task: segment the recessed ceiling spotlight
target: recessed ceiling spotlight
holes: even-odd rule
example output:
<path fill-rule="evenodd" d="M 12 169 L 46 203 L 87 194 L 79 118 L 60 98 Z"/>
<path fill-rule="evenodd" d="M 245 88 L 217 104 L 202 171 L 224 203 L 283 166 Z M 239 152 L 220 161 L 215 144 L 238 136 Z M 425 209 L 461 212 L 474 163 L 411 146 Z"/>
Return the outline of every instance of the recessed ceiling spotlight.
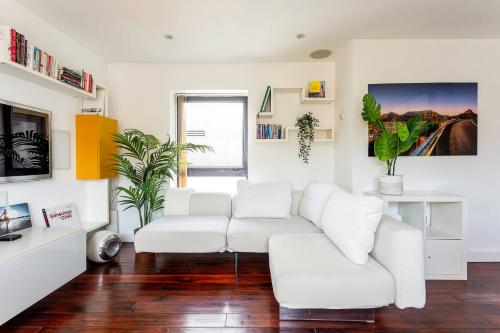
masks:
<path fill-rule="evenodd" d="M 329 57 L 332 53 L 332 51 L 327 49 L 318 49 L 320 50 L 313 51 L 310 55 L 311 58 L 316 59 L 323 59 Z"/>
<path fill-rule="evenodd" d="M 173 39 L 173 35 L 169 34 L 164 34 L 163 36 L 164 38 L 169 40 Z"/>
<path fill-rule="evenodd" d="M 303 33 L 300 33 L 296 35 L 297 40 L 298 39 L 302 39 L 306 37 L 307 36 Z"/>

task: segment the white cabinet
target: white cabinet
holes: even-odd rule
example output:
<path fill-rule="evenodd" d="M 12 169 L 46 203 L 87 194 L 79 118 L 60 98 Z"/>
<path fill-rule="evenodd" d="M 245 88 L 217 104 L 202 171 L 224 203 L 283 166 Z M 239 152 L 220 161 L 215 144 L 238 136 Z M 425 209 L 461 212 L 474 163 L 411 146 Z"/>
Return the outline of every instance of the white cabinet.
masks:
<path fill-rule="evenodd" d="M 50 228 L 35 227 L 17 232 L 24 236 L 16 241 L 0 243 L 0 284 L 2 288 L 0 299 L 0 325 L 32 305 L 86 270 L 86 234 L 83 229 L 75 228 Z"/>
<path fill-rule="evenodd" d="M 382 195 L 376 192 L 366 192 L 365 195 L 374 195 L 383 199 L 386 204 L 386 213 L 423 231 L 424 235 L 424 243 L 426 266 L 426 278 L 430 280 L 436 279 L 447 280 L 467 280 L 467 270 L 466 207 L 464 197 L 437 192 L 406 192 L 401 196 Z"/>

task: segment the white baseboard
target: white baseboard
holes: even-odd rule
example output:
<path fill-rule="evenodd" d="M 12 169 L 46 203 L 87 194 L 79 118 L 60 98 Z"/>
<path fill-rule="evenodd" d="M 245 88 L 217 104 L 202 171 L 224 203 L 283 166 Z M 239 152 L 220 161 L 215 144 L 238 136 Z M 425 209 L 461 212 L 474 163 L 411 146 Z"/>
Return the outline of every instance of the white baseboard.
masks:
<path fill-rule="evenodd" d="M 481 249 L 477 248 L 475 249 L 469 249 L 468 260 L 468 262 L 500 262 L 500 249 Z"/>

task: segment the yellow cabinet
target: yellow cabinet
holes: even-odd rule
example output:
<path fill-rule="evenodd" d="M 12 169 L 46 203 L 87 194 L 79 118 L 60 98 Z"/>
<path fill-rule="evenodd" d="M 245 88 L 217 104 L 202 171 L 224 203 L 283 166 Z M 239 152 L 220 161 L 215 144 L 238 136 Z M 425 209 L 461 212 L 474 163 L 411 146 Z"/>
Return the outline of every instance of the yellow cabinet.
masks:
<path fill-rule="evenodd" d="M 117 133 L 117 120 L 97 115 L 76 115 L 76 177 L 81 180 L 98 179 L 112 178 L 118 175 L 111 167 L 113 161 L 111 155 L 119 153 L 117 147 L 113 140 L 113 134 Z"/>

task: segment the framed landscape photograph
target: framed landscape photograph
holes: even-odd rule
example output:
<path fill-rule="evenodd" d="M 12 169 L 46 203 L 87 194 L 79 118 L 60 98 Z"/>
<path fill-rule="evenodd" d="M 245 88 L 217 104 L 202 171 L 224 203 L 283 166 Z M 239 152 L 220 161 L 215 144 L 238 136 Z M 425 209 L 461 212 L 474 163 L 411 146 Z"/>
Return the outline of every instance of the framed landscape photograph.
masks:
<path fill-rule="evenodd" d="M 368 90 L 381 105 L 382 120 L 387 129 L 393 129 L 396 122 L 406 122 L 410 119 L 419 115 L 426 124 L 426 128 L 412 148 L 403 155 L 416 156 L 442 156 L 465 155 L 477 155 L 478 109 L 477 83 L 392 83 L 390 84 L 368 84 Z M 369 156 L 374 156 L 374 142 L 379 135 L 378 130 L 375 126 L 370 125 L 368 138 L 369 142 Z"/>
<path fill-rule="evenodd" d="M 28 204 L 26 203 L 22 203 L 13 205 L 0 207 L 0 236 L 31 227 L 32 225 Z"/>

